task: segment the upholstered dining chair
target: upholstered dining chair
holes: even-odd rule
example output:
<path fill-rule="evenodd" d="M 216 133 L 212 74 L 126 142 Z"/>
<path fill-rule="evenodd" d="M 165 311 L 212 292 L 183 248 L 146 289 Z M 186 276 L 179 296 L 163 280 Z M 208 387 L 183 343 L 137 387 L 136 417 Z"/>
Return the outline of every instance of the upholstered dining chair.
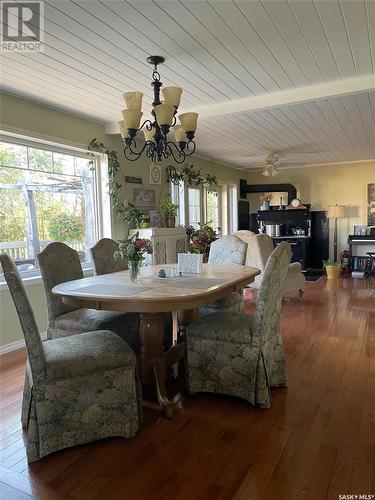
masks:
<path fill-rule="evenodd" d="M 26 449 L 28 462 L 34 462 L 55 451 L 100 439 L 115 436 L 131 437 L 136 434 L 141 419 L 140 406 L 141 394 L 136 372 L 136 356 L 129 346 L 111 331 L 103 330 L 84 333 L 42 342 L 31 306 L 17 268 L 8 255 L 0 254 L 0 262 L 16 308 L 24 336 L 28 356 L 22 413 L 22 425 L 26 428 L 27 442 Z"/>
<path fill-rule="evenodd" d="M 209 264 L 228 265 L 244 265 L 246 257 L 247 244 L 240 239 L 233 235 L 226 235 L 211 243 L 208 261 Z M 220 310 L 225 310 L 233 312 L 239 312 L 243 311 L 244 305 L 241 293 L 237 292 L 233 292 L 229 295 L 211 304 L 199 308 L 199 316 Z"/>
<path fill-rule="evenodd" d="M 271 254 L 274 248 L 273 241 L 270 236 L 263 234 L 254 235 L 254 233 L 243 231 L 237 231 L 236 235 L 248 243 L 247 257 L 246 258 L 247 262 L 246 265 L 252 266 L 258 268 L 263 272 L 265 268 L 268 258 Z M 302 299 L 305 286 L 305 279 L 301 270 L 302 268 L 300 262 L 293 262 L 295 263 L 290 263 L 284 286 L 284 293 L 298 292 L 300 300 Z M 252 284 L 248 285 L 251 288 L 259 289 L 263 278 L 263 273 L 257 276 Z M 250 238 L 246 233 L 251 233 Z"/>
<path fill-rule="evenodd" d="M 271 403 L 271 386 L 287 386 L 287 378 L 283 345 L 280 333 L 280 316 L 283 288 L 291 256 L 291 248 L 287 242 L 282 242 L 271 254 L 267 263 L 258 296 L 255 315 L 253 316 L 225 311 L 216 312 L 193 321 L 187 328 L 187 384 L 190 392 L 211 392 L 240 397 L 262 408 L 269 408 Z"/>
<path fill-rule="evenodd" d="M 52 293 L 53 287 L 61 283 L 83 278 L 83 272 L 77 251 L 60 242 L 52 242 L 37 256 L 43 282 L 47 305 L 48 317 L 47 339 L 53 339 L 89 331 L 105 329 L 113 331 L 125 340 L 135 352 L 139 352 L 140 348 L 139 335 L 139 315 L 135 313 L 98 310 L 83 308 L 79 309 L 65 304 L 61 297 Z"/>
<path fill-rule="evenodd" d="M 115 259 L 114 256 L 115 252 L 117 251 L 119 246 L 117 242 L 112 239 L 108 238 L 102 238 L 97 242 L 95 246 L 90 249 L 91 254 L 95 272 L 96 275 L 110 274 L 110 273 L 122 271 L 129 269 L 126 261 L 122 259 Z"/>

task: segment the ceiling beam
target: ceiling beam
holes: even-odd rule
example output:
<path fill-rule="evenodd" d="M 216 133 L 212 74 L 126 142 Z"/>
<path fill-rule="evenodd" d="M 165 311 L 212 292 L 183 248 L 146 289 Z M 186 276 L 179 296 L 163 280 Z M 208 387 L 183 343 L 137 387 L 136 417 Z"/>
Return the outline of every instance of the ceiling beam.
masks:
<path fill-rule="evenodd" d="M 207 105 L 192 109 L 184 109 L 184 112 L 191 111 L 195 111 L 199 113 L 199 118 L 206 118 L 234 113 L 259 110 L 285 106 L 341 96 L 357 94 L 371 91 L 375 91 L 375 74 L 323 83 L 305 87 L 301 87 L 239 99 Z M 105 125 L 105 133 L 110 135 L 115 134 L 119 134 L 119 127 L 117 122 L 112 122 Z"/>
<path fill-rule="evenodd" d="M 285 106 L 334 97 L 367 92 L 375 90 L 375 74 L 318 84 L 307 87 L 301 87 L 265 94 L 213 104 L 194 109 L 199 113 L 199 118 L 205 118 L 234 113 L 259 110 Z M 191 111 L 190 109 L 185 111 Z"/>

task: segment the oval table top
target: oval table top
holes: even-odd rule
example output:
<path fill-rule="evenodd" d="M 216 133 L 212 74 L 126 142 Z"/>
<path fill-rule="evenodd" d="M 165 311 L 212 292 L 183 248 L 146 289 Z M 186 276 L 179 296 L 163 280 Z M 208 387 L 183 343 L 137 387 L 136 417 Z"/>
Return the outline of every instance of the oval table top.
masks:
<path fill-rule="evenodd" d="M 157 271 L 163 268 L 168 272 L 171 268 L 176 268 L 176 265 L 163 265 L 141 267 L 140 280 L 137 284 L 130 280 L 128 271 L 90 277 L 59 284 L 53 288 L 52 292 L 63 297 L 63 301 L 71 306 L 118 311 L 143 312 L 162 312 L 192 309 L 211 303 L 227 295 L 232 291 L 240 289 L 253 282 L 255 277 L 260 274 L 260 270 L 252 267 L 236 265 L 203 264 L 203 274 L 185 274 L 181 277 L 169 278 L 157 278 Z"/>

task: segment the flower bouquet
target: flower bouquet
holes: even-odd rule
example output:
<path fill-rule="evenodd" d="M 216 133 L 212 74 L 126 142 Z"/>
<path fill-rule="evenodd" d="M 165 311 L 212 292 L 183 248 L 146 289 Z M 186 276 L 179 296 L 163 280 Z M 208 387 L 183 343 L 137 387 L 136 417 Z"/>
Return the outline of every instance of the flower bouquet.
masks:
<path fill-rule="evenodd" d="M 218 236 L 215 230 L 211 226 L 211 221 L 206 223 L 198 223 L 199 227 L 192 235 L 190 226 L 188 226 L 189 234 L 191 241 L 188 245 L 188 249 L 189 253 L 204 254 L 203 261 L 207 263 L 211 243 L 216 240 Z"/>
<path fill-rule="evenodd" d="M 152 245 L 150 240 L 142 238 L 139 238 L 139 231 L 131 237 L 117 242 L 119 246 L 117 251 L 114 254 L 115 259 L 122 259 L 128 261 L 130 280 L 136 282 L 139 280 L 140 268 L 142 261 L 145 259 L 144 254 L 152 254 Z"/>

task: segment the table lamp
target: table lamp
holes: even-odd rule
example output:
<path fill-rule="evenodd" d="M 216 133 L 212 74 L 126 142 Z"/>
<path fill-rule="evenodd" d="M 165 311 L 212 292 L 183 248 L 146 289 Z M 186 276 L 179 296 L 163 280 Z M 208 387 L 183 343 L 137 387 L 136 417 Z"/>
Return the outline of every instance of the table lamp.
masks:
<path fill-rule="evenodd" d="M 334 229 L 334 262 L 337 262 L 337 219 L 340 218 L 345 218 L 345 206 L 343 205 L 336 205 L 332 206 L 329 206 L 328 209 L 327 218 L 333 219 L 335 220 Z"/>

